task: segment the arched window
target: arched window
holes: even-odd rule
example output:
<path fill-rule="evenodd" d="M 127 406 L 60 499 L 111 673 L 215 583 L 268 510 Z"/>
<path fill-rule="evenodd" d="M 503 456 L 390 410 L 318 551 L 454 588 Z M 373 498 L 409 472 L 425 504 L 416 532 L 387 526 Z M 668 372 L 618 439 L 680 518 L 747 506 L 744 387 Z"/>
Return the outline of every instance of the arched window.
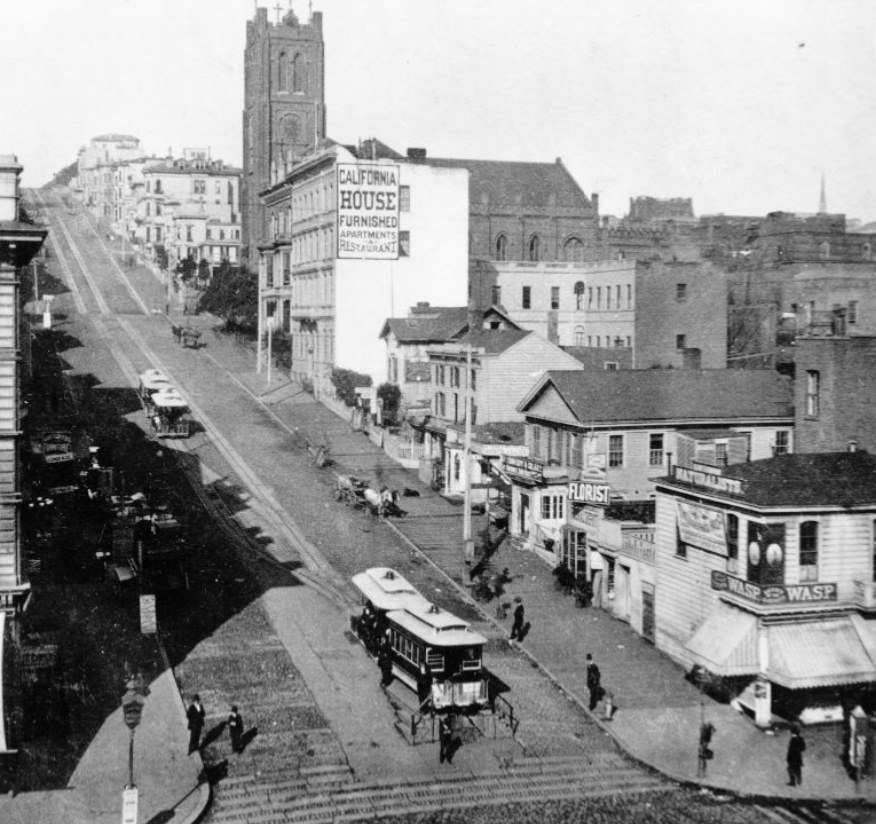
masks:
<path fill-rule="evenodd" d="M 504 234 L 500 234 L 496 240 L 495 255 L 495 259 L 499 261 L 505 261 L 507 253 L 507 239 Z"/>
<path fill-rule="evenodd" d="M 566 262 L 583 262 L 584 258 L 584 244 L 578 237 L 572 237 L 567 240 L 563 247 L 563 257 Z"/>
<path fill-rule="evenodd" d="M 285 52 L 281 52 L 278 57 L 277 70 L 277 85 L 278 91 L 288 91 L 288 60 Z"/>
<path fill-rule="evenodd" d="M 533 235 L 530 239 L 529 244 L 529 262 L 539 262 L 540 240 L 537 235 Z"/>
<path fill-rule="evenodd" d="M 296 93 L 300 93 L 304 91 L 305 83 L 306 79 L 305 75 L 306 69 L 306 63 L 304 58 L 299 52 L 293 59 L 292 91 Z"/>
<path fill-rule="evenodd" d="M 579 280 L 574 286 L 575 306 L 576 310 L 582 310 L 584 306 L 585 284 Z"/>
<path fill-rule="evenodd" d="M 574 332 L 574 345 L 577 347 L 581 347 L 585 346 L 585 330 L 583 326 L 576 326 Z"/>
<path fill-rule="evenodd" d="M 818 521 L 807 521 L 800 524 L 799 548 L 800 581 L 818 581 L 818 576 L 817 566 L 818 562 Z"/>

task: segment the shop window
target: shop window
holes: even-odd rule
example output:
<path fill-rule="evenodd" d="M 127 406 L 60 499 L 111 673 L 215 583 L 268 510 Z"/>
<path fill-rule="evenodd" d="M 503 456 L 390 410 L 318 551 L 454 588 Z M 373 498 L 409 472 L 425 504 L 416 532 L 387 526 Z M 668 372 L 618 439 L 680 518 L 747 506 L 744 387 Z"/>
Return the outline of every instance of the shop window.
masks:
<path fill-rule="evenodd" d="M 652 466 L 662 466 L 664 459 L 664 437 L 663 433 L 651 433 L 649 437 L 649 464 Z"/>
<path fill-rule="evenodd" d="M 726 517 L 727 559 L 727 572 L 735 574 L 738 570 L 739 542 L 739 520 L 738 516 L 732 513 L 728 513 Z"/>
<path fill-rule="evenodd" d="M 818 562 L 818 523 L 814 521 L 807 521 L 800 524 L 799 549 L 800 581 L 805 582 L 818 580 L 817 566 Z"/>
<path fill-rule="evenodd" d="M 541 514 L 542 520 L 562 520 L 564 517 L 564 508 L 565 498 L 563 494 L 543 494 L 541 500 Z"/>
<path fill-rule="evenodd" d="M 609 435 L 609 467 L 621 467 L 624 463 L 624 448 L 622 435 Z"/>

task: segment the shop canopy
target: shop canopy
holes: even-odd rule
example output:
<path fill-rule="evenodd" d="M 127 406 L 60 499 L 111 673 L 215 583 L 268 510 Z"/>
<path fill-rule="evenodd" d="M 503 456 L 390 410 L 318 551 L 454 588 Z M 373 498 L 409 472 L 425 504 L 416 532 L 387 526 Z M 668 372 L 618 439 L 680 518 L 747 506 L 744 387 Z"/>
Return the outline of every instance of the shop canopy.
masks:
<path fill-rule="evenodd" d="M 756 675 L 758 671 L 757 646 L 757 620 L 755 616 L 727 605 L 719 601 L 714 610 L 685 645 L 697 663 L 715 675 L 726 676 Z"/>
<path fill-rule="evenodd" d="M 767 675 L 772 682 L 791 689 L 799 689 L 859 683 L 876 679 L 876 667 L 850 618 L 843 617 L 794 624 L 776 625 L 769 627 L 769 664 Z"/>

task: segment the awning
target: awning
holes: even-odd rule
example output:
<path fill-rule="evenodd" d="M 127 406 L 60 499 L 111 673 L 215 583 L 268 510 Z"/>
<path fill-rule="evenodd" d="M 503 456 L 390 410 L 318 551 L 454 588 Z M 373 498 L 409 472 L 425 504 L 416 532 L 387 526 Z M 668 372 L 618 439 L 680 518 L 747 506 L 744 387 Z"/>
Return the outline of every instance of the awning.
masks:
<path fill-rule="evenodd" d="M 6 612 L 0 611 L 0 753 L 4 753 L 9 752 L 6 738 L 5 721 L 7 713 L 4 703 L 3 683 L 5 675 L 3 671 L 3 664 L 6 659 L 4 649 Z"/>
<path fill-rule="evenodd" d="M 719 601 L 715 608 L 686 644 L 686 648 L 692 655 L 696 662 L 715 675 L 724 676 L 753 675 L 758 673 L 757 648 L 757 620 L 755 616 L 727 605 Z"/>
<path fill-rule="evenodd" d="M 775 683 L 790 689 L 800 689 L 834 685 L 859 683 L 876 679 L 876 668 L 851 620 L 847 617 L 800 623 L 770 626 L 768 631 L 769 645 L 769 665 L 766 675 Z"/>

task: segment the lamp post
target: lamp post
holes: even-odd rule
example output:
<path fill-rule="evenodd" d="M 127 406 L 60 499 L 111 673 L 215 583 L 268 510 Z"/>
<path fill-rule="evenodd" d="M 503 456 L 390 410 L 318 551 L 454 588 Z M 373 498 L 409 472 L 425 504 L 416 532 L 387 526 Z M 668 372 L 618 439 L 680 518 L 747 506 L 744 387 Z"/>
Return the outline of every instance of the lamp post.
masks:
<path fill-rule="evenodd" d="M 129 746 L 129 774 L 126 789 L 135 789 L 133 768 L 134 760 L 134 730 L 140 724 L 145 697 L 140 693 L 141 686 L 138 678 L 131 677 L 126 685 L 127 690 L 122 699 L 122 705 L 124 720 L 130 731 Z"/>

